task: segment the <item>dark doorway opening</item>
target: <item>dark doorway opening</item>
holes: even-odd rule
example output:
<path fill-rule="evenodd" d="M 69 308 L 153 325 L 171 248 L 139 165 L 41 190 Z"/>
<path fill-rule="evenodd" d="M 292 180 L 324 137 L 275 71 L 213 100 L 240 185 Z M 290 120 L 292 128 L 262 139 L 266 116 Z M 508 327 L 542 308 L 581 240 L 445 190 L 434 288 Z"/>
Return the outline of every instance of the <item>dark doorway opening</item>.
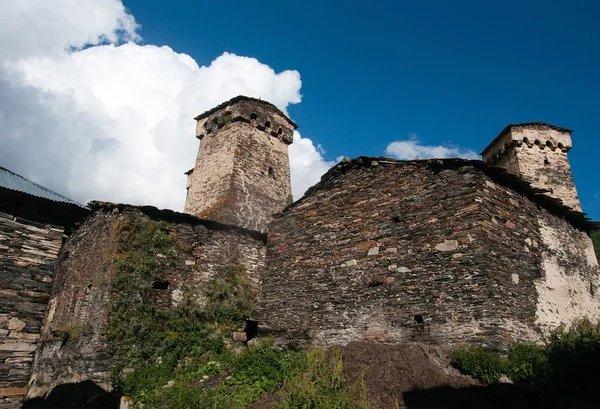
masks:
<path fill-rule="evenodd" d="M 258 332 L 258 321 L 250 319 L 247 319 L 244 331 L 246 335 L 248 341 L 256 337 Z"/>
<path fill-rule="evenodd" d="M 165 280 L 158 280 L 153 283 L 153 289 L 164 290 L 165 290 L 169 288 L 169 282 Z"/>

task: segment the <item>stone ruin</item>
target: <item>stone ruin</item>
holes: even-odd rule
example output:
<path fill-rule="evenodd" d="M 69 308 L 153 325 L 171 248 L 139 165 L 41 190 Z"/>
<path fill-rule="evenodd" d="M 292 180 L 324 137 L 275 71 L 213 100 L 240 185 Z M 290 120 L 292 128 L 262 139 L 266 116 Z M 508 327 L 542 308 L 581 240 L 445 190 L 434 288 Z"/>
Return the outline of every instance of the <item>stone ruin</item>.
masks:
<path fill-rule="evenodd" d="M 513 340 L 540 342 L 549 329 L 583 316 L 600 320 L 599 267 L 588 232 L 596 226 L 582 214 L 566 153 L 571 147 L 570 130 L 540 123 L 509 125 L 482 153 L 483 160 L 439 159 L 404 161 L 374 157 L 346 158 L 327 172 L 300 200 L 292 203 L 288 151 L 296 125 L 269 102 L 239 96 L 197 117 L 198 159 L 188 174 L 185 214 L 141 206 L 93 202 L 80 217 L 80 227 L 63 219 L 17 214 L 28 206 L 8 206 L 15 201 L 13 195 L 0 210 L 0 278 L 4 287 L 0 307 L 0 408 L 17 408 L 29 382 L 32 397 L 60 384 L 90 380 L 106 389 L 113 358 L 105 332 L 111 284 L 114 277 L 115 227 L 124 217 L 170 222 L 177 257 L 173 267 L 154 288 L 154 303 L 165 309 L 180 303 L 183 286 L 195 290 L 195 302 L 202 306 L 205 283 L 231 263 L 244 266 L 257 293 L 259 331 L 273 335 L 279 345 L 344 345 L 357 339 L 385 343 L 423 342 L 448 347 L 464 342 L 479 343 L 503 352 Z M 59 334 L 62 327 L 88 328 L 83 337 L 67 344 Z"/>

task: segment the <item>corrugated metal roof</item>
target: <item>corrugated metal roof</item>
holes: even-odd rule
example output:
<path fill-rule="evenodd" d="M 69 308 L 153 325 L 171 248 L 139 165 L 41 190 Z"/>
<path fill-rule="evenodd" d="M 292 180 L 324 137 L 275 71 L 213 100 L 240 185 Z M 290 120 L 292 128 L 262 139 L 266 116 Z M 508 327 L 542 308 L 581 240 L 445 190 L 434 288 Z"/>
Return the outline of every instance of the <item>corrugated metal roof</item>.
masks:
<path fill-rule="evenodd" d="M 28 194 L 34 196 L 58 202 L 72 204 L 83 208 L 87 207 L 81 204 L 44 187 L 25 178 L 5 168 L 0 167 L 0 187 Z"/>

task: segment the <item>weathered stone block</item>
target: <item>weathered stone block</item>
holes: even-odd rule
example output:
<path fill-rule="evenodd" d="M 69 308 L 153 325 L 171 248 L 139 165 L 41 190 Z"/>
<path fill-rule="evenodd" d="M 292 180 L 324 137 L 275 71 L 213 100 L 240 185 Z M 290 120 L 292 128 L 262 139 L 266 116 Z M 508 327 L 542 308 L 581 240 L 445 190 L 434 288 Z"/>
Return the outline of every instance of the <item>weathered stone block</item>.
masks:
<path fill-rule="evenodd" d="M 7 326 L 8 329 L 14 331 L 21 331 L 25 328 L 26 324 L 25 322 L 15 317 L 13 317 L 8 321 Z"/>
<path fill-rule="evenodd" d="M 36 350 L 36 346 L 35 344 L 25 343 L 2 343 L 4 344 L 0 344 L 0 351 L 26 351 L 30 352 Z"/>
<path fill-rule="evenodd" d="M 25 395 L 26 391 L 26 390 L 25 386 L 21 388 L 0 388 L 0 397 L 10 397 L 21 396 Z"/>
<path fill-rule="evenodd" d="M 443 251 L 444 252 L 456 250 L 458 248 L 459 244 L 457 240 L 444 240 L 444 242 L 435 245 L 435 249 L 439 251 Z"/>

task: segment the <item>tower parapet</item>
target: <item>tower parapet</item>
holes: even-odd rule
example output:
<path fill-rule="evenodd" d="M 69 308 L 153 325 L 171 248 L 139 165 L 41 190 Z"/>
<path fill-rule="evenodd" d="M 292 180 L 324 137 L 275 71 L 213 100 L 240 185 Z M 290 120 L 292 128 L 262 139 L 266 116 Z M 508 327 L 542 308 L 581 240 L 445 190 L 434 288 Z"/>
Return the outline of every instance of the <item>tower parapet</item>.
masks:
<path fill-rule="evenodd" d="M 572 175 L 567 153 L 572 148 L 571 131 L 572 130 L 544 123 L 534 122 L 508 125 L 481 153 L 484 162 L 489 165 L 501 167 L 528 182 L 535 188 L 546 191 L 547 195 L 560 200 L 574 210 L 581 211 L 581 207 Z"/>
<path fill-rule="evenodd" d="M 264 232 L 273 214 L 280 211 L 292 201 L 288 147 L 293 141 L 293 131 L 298 127 L 286 115 L 273 105 L 265 101 L 243 96 L 238 96 L 196 117 L 196 137 L 201 141 L 198 155 L 194 168 L 188 171 L 187 194 L 184 212 L 206 219 Z"/>

